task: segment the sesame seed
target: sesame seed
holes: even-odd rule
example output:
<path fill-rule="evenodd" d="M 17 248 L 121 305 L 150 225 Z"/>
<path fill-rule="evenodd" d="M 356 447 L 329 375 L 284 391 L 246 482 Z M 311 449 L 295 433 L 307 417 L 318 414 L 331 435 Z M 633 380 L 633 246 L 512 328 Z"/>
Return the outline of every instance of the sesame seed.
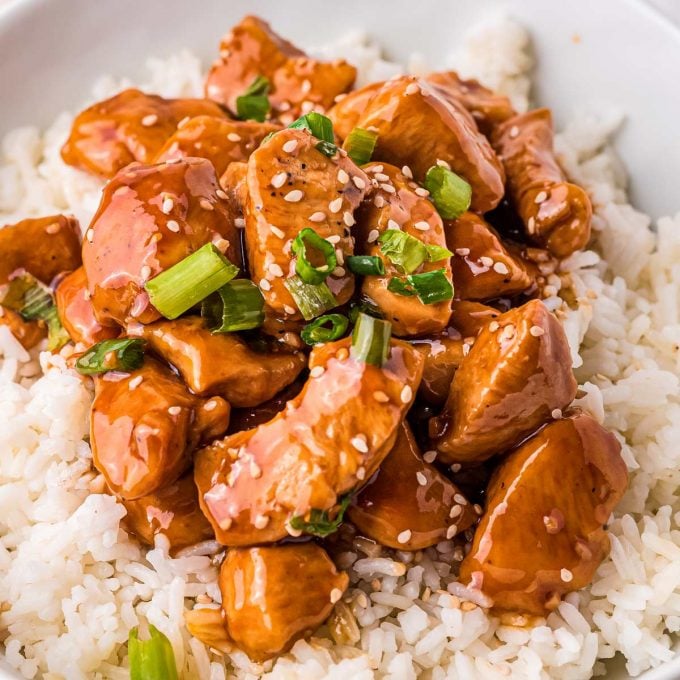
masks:
<path fill-rule="evenodd" d="M 377 229 L 371 229 L 367 237 L 367 241 L 368 243 L 372 243 L 376 241 L 379 237 L 380 233 Z"/>
<path fill-rule="evenodd" d="M 413 175 L 412 171 L 408 165 L 404 165 L 401 170 L 403 175 L 410 179 L 413 179 Z"/>
<path fill-rule="evenodd" d="M 256 479 L 262 476 L 262 471 L 259 465 L 253 460 L 251 460 L 249 468 L 250 468 L 250 474 L 252 478 Z"/>
<path fill-rule="evenodd" d="M 437 166 L 442 167 L 449 169 L 451 168 L 450 164 L 446 161 L 441 159 L 437 159 L 436 164 Z"/>
<path fill-rule="evenodd" d="M 220 529 L 224 530 L 225 531 L 229 529 L 231 527 L 232 523 L 232 518 L 228 517 L 227 517 L 225 518 L 224 518 L 218 522 Z"/>
<path fill-rule="evenodd" d="M 558 420 L 562 418 L 563 416 L 562 410 L 558 408 L 552 410 L 551 415 L 553 419 Z"/>
<path fill-rule="evenodd" d="M 332 235 L 326 238 L 325 240 L 330 243 L 334 245 L 336 245 L 341 240 L 341 236 L 336 234 L 337 235 Z"/>
<path fill-rule="evenodd" d="M 527 228 L 529 232 L 530 233 L 534 233 L 535 229 L 535 219 L 533 216 L 529 218 L 527 222 Z"/>
<path fill-rule="evenodd" d="M 334 268 L 332 272 L 332 275 L 336 277 L 341 277 L 345 275 L 346 273 L 345 269 L 343 267 L 337 266 L 339 267 Z"/>
<path fill-rule="evenodd" d="M 459 248 L 455 249 L 455 254 L 462 257 L 466 256 L 470 254 L 470 249 L 468 248 Z"/>
<path fill-rule="evenodd" d="M 340 168 L 338 171 L 337 176 L 338 181 L 343 185 L 349 182 L 350 178 L 348 174 L 344 169 Z"/>
<path fill-rule="evenodd" d="M 45 228 L 45 232 L 50 235 L 58 233 L 60 231 L 61 227 L 59 223 L 52 223 Z"/>
<path fill-rule="evenodd" d="M 351 212 L 347 211 L 345 211 L 343 215 L 343 222 L 344 222 L 346 226 L 350 227 L 354 225 L 355 224 L 355 220 Z"/>
<path fill-rule="evenodd" d="M 353 182 L 358 189 L 363 189 L 366 187 L 366 183 L 362 178 L 358 176 L 351 177 Z"/>
<path fill-rule="evenodd" d="M 181 407 L 179 406 L 172 406 L 168 408 L 168 413 L 173 416 L 179 415 L 181 412 Z"/>
<path fill-rule="evenodd" d="M 257 515 L 253 521 L 253 525 L 258 529 L 264 529 L 268 525 L 269 521 L 269 517 L 262 515 Z"/>
<path fill-rule="evenodd" d="M 268 280 L 264 278 L 260 280 L 259 285 L 262 290 L 267 291 L 271 290 L 271 284 Z"/>
<path fill-rule="evenodd" d="M 180 231 L 180 227 L 178 222 L 174 220 L 168 220 L 166 223 L 166 227 L 167 227 L 169 231 L 177 233 Z"/>
<path fill-rule="evenodd" d="M 418 471 L 417 473 L 416 471 L 416 477 L 417 481 L 420 486 L 424 486 L 427 485 L 427 478 L 423 472 L 422 471 Z"/>
<path fill-rule="evenodd" d="M 491 332 L 495 332 L 500 328 L 500 324 L 497 321 L 493 321 L 489 323 L 489 329 Z"/>
<path fill-rule="evenodd" d="M 380 183 L 380 188 L 386 192 L 391 194 L 395 194 L 396 193 L 396 189 L 391 185 L 386 183 L 382 183 L 381 185 Z"/>
<path fill-rule="evenodd" d="M 142 126 L 149 127 L 153 125 L 158 122 L 158 116 L 155 114 L 149 114 L 145 116 L 141 119 Z"/>
<path fill-rule="evenodd" d="M 172 198 L 168 196 L 164 198 L 162 204 L 161 209 L 164 214 L 168 214 L 172 211 L 174 206 L 174 202 Z"/>
<path fill-rule="evenodd" d="M 458 525 L 454 524 L 448 527 L 446 534 L 446 538 L 450 540 L 451 539 L 458 533 Z"/>
<path fill-rule="evenodd" d="M 449 518 L 453 519 L 463 513 L 463 508 L 458 504 L 459 505 L 454 505 L 451 509 L 449 513 Z"/>
<path fill-rule="evenodd" d="M 500 262 L 496 262 L 493 266 L 494 271 L 502 275 L 505 275 L 509 273 L 509 269 L 508 268 L 504 263 Z"/>
<path fill-rule="evenodd" d="M 539 337 L 545 334 L 545 330 L 537 325 L 533 325 L 529 330 L 530 335 L 534 337 Z"/>
<path fill-rule="evenodd" d="M 487 256 L 483 256 L 479 258 L 480 263 L 484 266 L 490 268 L 492 267 L 494 263 L 492 258 Z"/>
<path fill-rule="evenodd" d="M 278 277 L 282 277 L 283 275 L 283 271 L 280 265 L 276 263 L 270 263 L 268 267 L 268 270 L 273 276 Z"/>
<path fill-rule="evenodd" d="M 177 126 L 177 129 L 182 129 L 189 121 L 190 120 L 190 116 L 186 116 L 180 120 Z"/>
<path fill-rule="evenodd" d="M 319 377 L 324 374 L 325 370 L 326 369 L 322 366 L 314 366 L 310 371 L 310 377 L 315 378 Z"/>
<path fill-rule="evenodd" d="M 560 572 L 560 576 L 562 581 L 567 582 L 571 582 L 573 579 L 573 573 L 569 570 L 565 568 L 562 568 Z"/>
<path fill-rule="evenodd" d="M 308 93 L 311 89 L 312 85 L 309 79 L 306 79 L 302 82 L 301 87 L 301 92 L 304 94 Z"/>
<path fill-rule="evenodd" d="M 381 164 L 371 167 L 368 171 L 368 172 L 375 173 L 379 173 L 383 172 L 384 168 L 385 167 Z"/>
<path fill-rule="evenodd" d="M 519 129 L 517 125 L 511 127 L 509 134 L 510 137 L 513 138 L 517 137 L 519 134 Z"/>
<path fill-rule="evenodd" d="M 419 221 L 414 224 L 415 229 L 422 231 L 428 231 L 430 227 L 429 223 L 425 221 Z"/>
<path fill-rule="evenodd" d="M 412 389 L 409 385 L 405 385 L 402 390 L 400 396 L 402 403 L 406 404 L 410 402 L 412 398 L 413 394 Z"/>
<path fill-rule="evenodd" d="M 87 241 L 91 243 L 93 242 L 94 235 L 94 231 L 91 227 L 90 229 L 88 229 L 86 233 L 86 237 Z"/>
<path fill-rule="evenodd" d="M 209 200 L 204 198 L 199 201 L 199 204 L 201 208 L 207 211 L 211 211 L 215 210 L 213 205 Z"/>
<path fill-rule="evenodd" d="M 404 544 L 408 542 L 412 535 L 412 531 L 407 529 L 398 534 L 397 539 L 397 540 L 400 544 Z"/>
<path fill-rule="evenodd" d="M 330 602 L 333 604 L 337 603 L 341 598 L 342 596 L 342 592 L 343 591 L 338 588 L 334 588 L 331 590 L 330 597 Z M 304 81 L 307 82 L 309 81 Z"/>
<path fill-rule="evenodd" d="M 534 200 L 535 204 L 540 204 L 546 200 L 548 196 L 547 192 L 545 191 L 540 191 L 536 196 Z"/>
<path fill-rule="evenodd" d="M 282 149 L 284 152 L 289 153 L 293 153 L 296 149 L 298 145 L 298 144 L 297 140 L 293 139 L 290 140 L 283 144 Z"/>
<path fill-rule="evenodd" d="M 273 234 L 277 237 L 281 239 L 285 238 L 285 234 L 283 230 L 273 225 L 270 225 L 270 229 Z"/>
<path fill-rule="evenodd" d="M 417 83 L 411 83 L 406 87 L 405 91 L 405 95 L 412 95 L 417 93 L 421 90 L 420 89 Z"/>
<path fill-rule="evenodd" d="M 284 305 L 284 310 L 287 314 L 292 315 L 293 315 L 296 313 L 296 309 L 292 307 L 289 305 Z"/>
<path fill-rule="evenodd" d="M 303 531 L 295 529 L 291 526 L 289 521 L 288 520 L 285 524 L 285 528 L 287 532 L 290 536 L 297 537 L 301 536 Z"/>
<path fill-rule="evenodd" d="M 136 389 L 141 383 L 143 380 L 143 376 L 139 375 L 138 375 L 129 382 L 128 386 L 131 391 Z"/>
<path fill-rule="evenodd" d="M 390 230 L 400 230 L 401 228 L 399 224 L 394 220 L 393 219 L 389 219 L 387 225 L 387 229 Z"/>
<path fill-rule="evenodd" d="M 218 238 L 213 240 L 213 244 L 220 252 L 225 253 L 229 246 L 229 241 L 223 238 Z"/>
<path fill-rule="evenodd" d="M 339 196 L 336 200 L 330 201 L 328 205 L 330 212 L 334 214 L 339 212 L 341 210 L 343 202 L 343 198 Z"/>
<path fill-rule="evenodd" d="M 340 361 L 343 361 L 349 357 L 349 351 L 347 348 L 343 347 L 337 351 L 336 355 L 336 359 Z"/>
<path fill-rule="evenodd" d="M 455 463 L 451 465 L 450 468 L 453 473 L 456 473 L 460 471 L 462 467 L 463 466 L 459 463 Z"/>
<path fill-rule="evenodd" d="M 427 197 L 430 195 L 428 190 L 422 187 L 419 187 L 415 189 L 415 193 L 419 196 L 423 197 Z"/>
<path fill-rule="evenodd" d="M 474 510 L 477 515 L 481 515 L 483 511 L 481 506 L 478 504 L 474 504 L 473 507 Z"/>
<path fill-rule="evenodd" d="M 375 179 L 379 181 L 380 182 L 388 182 L 389 180 L 390 179 L 388 175 L 381 172 L 376 172 L 374 175 Z"/>
<path fill-rule="evenodd" d="M 459 504 L 463 506 L 467 505 L 468 503 L 467 499 L 461 494 L 457 493 L 455 494 L 454 495 L 454 501 Z"/>
<path fill-rule="evenodd" d="M 318 211 L 312 214 L 308 219 L 312 222 L 318 223 L 323 221 L 326 219 L 326 215 L 324 212 Z"/>
<path fill-rule="evenodd" d="M 293 203 L 298 202 L 302 199 L 304 195 L 302 191 L 298 189 L 296 189 L 287 193 L 284 197 L 285 201 Z"/>
<path fill-rule="evenodd" d="M 362 480 L 365 478 L 366 472 L 365 468 L 362 466 L 358 468 L 356 472 L 356 476 L 358 480 Z"/>
<path fill-rule="evenodd" d="M 145 281 L 149 279 L 151 275 L 151 268 L 149 265 L 145 265 L 141 267 L 140 274 L 143 280 L 145 280 Z"/>
<path fill-rule="evenodd" d="M 464 343 L 462 348 L 463 350 L 463 355 L 466 356 L 469 354 L 471 347 L 469 343 Z"/>
<path fill-rule="evenodd" d="M 217 407 L 217 402 L 213 400 L 210 400 L 204 404 L 204 410 L 209 412 L 213 410 Z"/>
<path fill-rule="evenodd" d="M 385 199 L 382 195 L 378 194 L 379 195 L 376 195 L 374 199 L 374 203 L 375 207 L 380 208 L 384 207 L 385 203 Z"/>
<path fill-rule="evenodd" d="M 227 139 L 232 142 L 236 143 L 241 141 L 241 136 L 234 132 L 232 132 L 227 135 Z"/>
<path fill-rule="evenodd" d="M 435 450 L 431 450 L 426 452 L 423 454 L 423 459 L 428 463 L 433 463 L 437 456 L 437 451 Z"/>
<path fill-rule="evenodd" d="M 284 185 L 286 181 L 288 176 L 286 172 L 280 172 L 273 176 L 270 183 L 275 188 L 279 188 Z"/>
<path fill-rule="evenodd" d="M 236 228 L 241 229 L 245 228 L 246 223 L 244 218 L 234 218 L 234 225 Z"/>
<path fill-rule="evenodd" d="M 369 449 L 365 435 L 357 435 L 350 440 L 351 445 L 357 450 L 362 453 L 367 453 Z"/>
<path fill-rule="evenodd" d="M 373 398 L 380 403 L 385 403 L 389 402 L 389 398 L 387 394 L 382 391 L 378 390 L 373 392 Z"/>
<path fill-rule="evenodd" d="M 224 200 L 228 200 L 228 196 L 226 192 L 221 189 L 217 189 L 215 193 L 220 199 Z"/>
<path fill-rule="evenodd" d="M 335 250 L 336 258 L 338 265 L 344 265 L 344 251 L 340 248 L 336 248 Z"/>

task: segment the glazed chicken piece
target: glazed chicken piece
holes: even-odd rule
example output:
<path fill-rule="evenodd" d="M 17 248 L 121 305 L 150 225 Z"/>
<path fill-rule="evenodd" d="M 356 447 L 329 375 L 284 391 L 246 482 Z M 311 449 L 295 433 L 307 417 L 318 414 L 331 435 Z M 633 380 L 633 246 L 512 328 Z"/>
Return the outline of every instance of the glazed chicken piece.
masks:
<path fill-rule="evenodd" d="M 424 359 L 423 376 L 418 391 L 418 396 L 428 403 L 434 405 L 443 405 L 447 400 L 454 375 L 469 348 L 465 349 L 465 343 L 459 332 L 454 327 L 448 327 L 442 332 L 429 337 L 410 341 L 413 347 L 423 355 Z"/>
<path fill-rule="evenodd" d="M 502 157 L 507 177 L 507 190 L 524 224 L 528 239 L 537 245 L 547 247 L 555 256 L 564 257 L 586 246 L 590 238 L 592 210 L 590 199 L 582 187 L 569 183 L 557 161 L 553 149 L 553 128 L 550 110 L 543 108 L 518 115 L 508 120 L 496 129 L 492 139 L 496 151 Z"/>
<path fill-rule="evenodd" d="M 446 300 L 430 304 L 423 304 L 418 297 L 400 295 L 387 289 L 392 278 L 404 273 L 384 253 L 378 240 L 381 235 L 397 226 L 405 233 L 424 244 L 446 248 L 446 241 L 442 221 L 433 204 L 426 198 L 415 193 L 413 182 L 396 167 L 386 164 L 372 163 L 363 167 L 368 176 L 379 184 L 371 198 L 363 203 L 357 215 L 357 253 L 380 257 L 384 264 L 385 274 L 381 276 L 365 276 L 363 280 L 362 293 L 379 307 L 385 318 L 392 323 L 392 333 L 397 336 L 408 336 L 439 332 L 445 328 L 451 313 L 451 300 Z M 451 282 L 450 257 L 428 260 L 412 272 L 419 274 L 444 268 L 447 279 Z"/>
<path fill-rule="evenodd" d="M 338 571 L 326 552 L 313 542 L 297 544 L 229 550 L 220 570 L 219 580 L 227 631 L 231 639 L 254 661 L 263 661 L 286 651 L 300 638 L 312 634 L 329 616 L 335 604 L 342 596 L 350 583 L 347 574 Z"/>
<path fill-rule="evenodd" d="M 258 17 L 247 16 L 223 38 L 220 47 L 220 58 L 213 65 L 208 75 L 205 89 L 207 97 L 227 107 L 235 116 L 237 112 L 236 99 L 243 94 L 259 76 L 267 77 L 270 87 L 268 96 L 274 118 L 279 118 L 286 124 L 313 109 L 318 111 L 329 108 L 334 102 L 336 96 L 349 90 L 356 78 L 356 69 L 342 59 L 330 63 L 320 62 L 308 57 L 296 47 L 273 32 L 269 25 Z"/>
<path fill-rule="evenodd" d="M 147 496 L 175 482 L 190 466 L 192 452 L 196 446 L 220 435 L 226 430 L 229 420 L 229 405 L 218 396 L 207 400 L 191 395 L 181 381 L 167 368 L 158 362 L 147 357 L 142 367 L 131 373 L 108 373 L 95 381 L 96 390 L 91 415 L 91 440 L 94 465 L 104 476 L 110 489 L 124 499 L 132 500 Z"/>
<path fill-rule="evenodd" d="M 26 321 L 17 311 L 0 306 L 0 326 L 6 326 L 12 334 L 27 351 L 34 347 L 47 336 L 47 327 L 45 323 L 41 321 Z"/>
<path fill-rule="evenodd" d="M 546 426 L 503 460 L 490 481 L 485 512 L 476 531 L 472 549 L 461 565 L 460 578 L 493 599 L 494 609 L 524 612 L 543 616 L 558 606 L 562 595 L 589 585 L 597 568 L 609 550 L 609 541 L 603 527 L 627 487 L 627 472 L 616 438 L 588 415 L 576 414 Z"/>
<path fill-rule="evenodd" d="M 475 521 L 477 516 L 472 507 L 460 492 L 457 486 L 430 464 L 424 461 L 409 426 L 404 422 L 400 427 L 395 445 L 381 465 L 375 476 L 359 493 L 348 510 L 349 518 L 361 534 L 384 546 L 400 550 L 414 551 L 432 546 L 443 540 L 450 539 L 471 526 Z"/>
<path fill-rule="evenodd" d="M 80 228 L 75 218 L 59 215 L 28 219 L 0 228 L 0 285 L 7 283 L 15 272 L 23 269 L 48 286 L 58 274 L 78 268 L 81 262 Z"/>
<path fill-rule="evenodd" d="M 354 290 L 354 276 L 343 266 L 344 256 L 354 254 L 350 228 L 354 223 L 353 213 L 365 195 L 369 182 L 367 176 L 348 157 L 337 154 L 331 159 L 315 148 L 319 141 L 305 130 L 285 129 L 264 142 L 249 158 L 247 174 L 247 193 L 243 207 L 246 224 L 246 243 L 249 257 L 251 278 L 260 286 L 269 309 L 279 317 L 297 320 L 302 318 L 295 301 L 283 283 L 295 274 L 295 256 L 291 249 L 291 242 L 303 228 L 311 228 L 324 239 L 332 239 L 338 254 L 338 267 L 325 281 L 339 304 L 347 303 Z"/>
<path fill-rule="evenodd" d="M 430 421 L 430 432 L 441 459 L 447 463 L 481 461 L 507 450 L 570 404 L 576 395 L 577 384 L 572 373 L 569 347 L 562 326 L 540 301 L 533 300 L 501 315 L 482 330 L 456 372 L 444 413 Z"/>
<path fill-rule="evenodd" d="M 81 112 L 75 119 L 68 139 L 61 150 L 62 159 L 68 164 L 104 178 L 111 178 L 121 169 L 134 161 L 150 163 L 184 118 L 204 115 L 226 117 L 221 108 L 212 101 L 203 99 L 165 99 L 159 96 L 147 94 L 135 89 L 127 89 L 110 98 L 95 104 Z"/>
<path fill-rule="evenodd" d="M 151 305 L 144 287 L 145 282 L 183 259 L 207 243 L 214 242 L 231 262 L 240 267 L 239 238 L 228 203 L 216 193 L 220 191 L 212 164 L 205 159 L 191 158 L 172 163 L 149 166 L 133 165 L 123 170 L 104 187 L 100 205 L 83 242 L 83 263 L 96 316 L 100 323 L 125 325 L 129 319 L 149 324 L 161 317 Z"/>
<path fill-rule="evenodd" d="M 61 279 L 55 291 L 55 299 L 60 321 L 74 343 L 81 343 L 88 347 L 106 339 L 115 338 L 121 331 L 120 327 L 113 325 L 103 326 L 96 318 L 88 290 L 84 268 L 80 267 Z"/>
<path fill-rule="evenodd" d="M 250 155 L 267 135 L 280 129 L 280 127 L 267 123 L 233 121 L 222 117 L 206 116 L 198 116 L 183 123 L 167 140 L 156 156 L 154 162 L 172 161 L 179 158 L 200 157 L 211 161 L 219 178 L 231 163 L 247 161 Z"/>
<path fill-rule="evenodd" d="M 480 131 L 485 135 L 489 136 L 495 128 L 509 118 L 516 114 L 509 99 L 505 96 L 488 89 L 473 79 L 463 79 L 454 71 L 432 73 L 424 77 L 427 82 L 438 87 L 447 97 L 460 103 L 473 117 Z"/>
<path fill-rule="evenodd" d="M 535 283 L 527 267 L 521 259 L 513 255 L 504 245 L 499 235 L 482 217 L 467 211 L 457 219 L 445 222 L 446 243 L 454 255 L 452 266 L 455 295 L 462 299 L 476 301 L 487 300 L 500 297 L 511 297 L 529 289 Z"/>
<path fill-rule="evenodd" d="M 452 312 L 450 320 L 451 325 L 458 331 L 465 340 L 474 339 L 488 324 L 500 316 L 501 312 L 494 308 L 481 303 L 464 300 L 454 300 L 452 303 Z"/>
<path fill-rule="evenodd" d="M 120 499 L 127 511 L 127 515 L 124 521 L 128 529 L 147 545 L 153 546 L 156 534 L 164 534 L 169 542 L 172 554 L 190 546 L 206 541 L 214 539 L 214 533 L 210 524 L 201 511 L 198 503 L 197 490 L 193 480 L 193 474 L 189 472 L 173 483 L 147 496 L 132 500 Z"/>
<path fill-rule="evenodd" d="M 292 353 L 280 351 L 256 352 L 236 333 L 211 333 L 205 321 L 199 317 L 186 317 L 171 321 L 160 321 L 153 324 L 129 328 L 130 335 L 138 335 L 147 341 L 151 350 L 175 367 L 191 391 L 200 396 L 220 395 L 232 405 L 240 407 L 255 406 L 269 400 L 281 390 L 295 380 L 306 364 L 306 357 L 301 353 Z"/>
<path fill-rule="evenodd" d="M 332 511 L 340 497 L 368 480 L 393 446 L 399 425 L 411 404 L 421 376 L 423 362 L 419 353 L 405 343 L 392 340 L 390 356 L 382 368 L 356 360 L 349 355 L 350 339 L 315 346 L 310 356 L 310 377 L 302 391 L 272 420 L 251 430 L 234 434 L 199 451 L 195 459 L 195 477 L 202 509 L 213 525 L 219 542 L 229 546 L 241 546 L 276 541 L 294 532 L 288 523 L 292 517 L 305 517 L 313 510 Z"/>
<path fill-rule="evenodd" d="M 399 167 L 409 166 L 416 180 L 422 182 L 428 169 L 440 161 L 448 163 L 453 171 L 466 180 L 472 187 L 471 210 L 482 213 L 494 208 L 504 196 L 504 174 L 502 165 L 485 137 L 479 132 L 471 115 L 455 101 L 446 98 L 439 89 L 422 80 L 409 76 L 387 82 L 375 96 L 358 122 L 359 127 L 373 130 L 379 135 L 372 159 L 391 163 Z"/>
<path fill-rule="evenodd" d="M 329 110 L 327 115 L 332 120 L 334 132 L 341 141 L 345 140 L 357 125 L 360 119 L 377 93 L 381 90 L 385 83 L 383 81 L 369 84 L 361 88 L 340 96 L 334 106 Z"/>

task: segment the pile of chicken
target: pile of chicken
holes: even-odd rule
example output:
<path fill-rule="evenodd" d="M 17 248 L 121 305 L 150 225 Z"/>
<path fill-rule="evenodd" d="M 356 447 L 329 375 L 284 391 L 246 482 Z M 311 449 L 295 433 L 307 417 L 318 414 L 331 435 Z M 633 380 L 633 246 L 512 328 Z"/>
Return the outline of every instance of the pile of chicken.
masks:
<path fill-rule="evenodd" d="M 343 61 L 317 62 L 280 38 L 262 20 L 248 16 L 224 38 L 205 85 L 205 100 L 170 100 L 131 89 L 88 108 L 76 118 L 62 154 L 67 163 L 106 180 L 99 208 L 81 241 L 77 222 L 63 215 L 27 220 L 0 230 L 0 284 L 27 272 L 51 287 L 73 358 L 102 340 L 127 336 L 145 340 L 144 364 L 130 373 L 115 371 L 96 376 L 90 432 L 94 466 L 126 509 L 128 528 L 146 543 L 165 533 L 174 551 L 214 539 L 227 549 L 220 569 L 221 609 L 198 609 L 188 615 L 191 630 L 215 648 L 239 647 L 260 661 L 281 653 L 322 624 L 341 600 L 350 580 L 332 562 L 333 539 L 323 539 L 344 520 L 357 534 L 388 548 L 411 551 L 475 535 L 460 568 L 460 580 L 485 594 L 496 610 L 546 615 L 565 593 L 586 586 L 609 548 L 603 525 L 626 488 L 627 474 L 616 439 L 587 414 L 569 408 L 578 391 L 562 326 L 540 300 L 563 259 L 590 240 L 590 202 L 583 190 L 567 181 L 553 154 L 550 112 L 544 108 L 517 115 L 506 98 L 451 72 L 399 77 L 352 91 L 356 69 Z M 144 283 L 210 242 L 260 288 L 266 309 L 262 328 L 246 333 L 214 333 L 195 309 L 168 321 L 152 306 Z M 360 303 L 393 324 L 388 358 L 382 367 L 353 358 L 349 336 L 306 349 L 299 336 L 305 322 L 285 282 L 296 273 L 292 239 L 308 227 L 336 248 L 337 265 L 326 280 L 341 313 Z M 430 305 L 387 288 L 397 269 L 380 247 L 379 237 L 391 228 L 452 253 L 443 263 L 423 262 L 417 272 L 443 267 L 454 297 Z M 472 187 L 471 209 L 455 219 L 442 219 L 422 184 L 429 167 L 448 167 Z M 238 120 L 236 100 L 261 76 L 269 81 L 267 121 Z M 337 150 L 323 154 L 309 130 L 285 126 L 314 109 L 333 121 Z M 44 323 L 27 320 L 7 305 L 1 320 L 27 348 L 44 338 Z M 341 146 L 356 127 L 378 134 L 371 161 L 358 168 Z M 353 254 L 381 257 L 385 275 L 356 276 L 342 264 Z"/>

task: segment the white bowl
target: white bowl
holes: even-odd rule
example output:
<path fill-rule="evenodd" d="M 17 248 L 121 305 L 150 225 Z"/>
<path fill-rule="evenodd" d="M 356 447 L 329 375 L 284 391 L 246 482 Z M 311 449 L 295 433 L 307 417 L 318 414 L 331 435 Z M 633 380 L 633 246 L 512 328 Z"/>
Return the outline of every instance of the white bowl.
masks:
<path fill-rule="evenodd" d="M 206 61 L 215 56 L 220 36 L 246 13 L 258 14 L 273 22 L 276 29 L 296 43 L 320 45 L 353 29 L 362 29 L 375 36 L 393 59 L 404 60 L 415 50 L 436 66 L 452 49 L 469 26 L 502 9 L 530 28 L 538 58 L 535 98 L 554 109 L 558 126 L 576 109 L 597 104 L 620 107 L 628 113 L 627 122 L 616 143 L 631 175 L 632 199 L 637 206 L 656 217 L 680 210 L 680 145 L 675 134 L 680 116 L 680 30 L 640 0 L 571 0 L 567 2 L 532 0 L 395 0 L 388 2 L 344 0 L 336 5 L 309 0 L 284 3 L 277 0 L 204 0 L 192 3 L 180 0 L 118 0 L 104 3 L 91 0 L 0 0 L 0 135 L 20 124 L 47 125 L 63 109 L 77 109 L 99 74 L 140 76 L 146 56 L 164 56 L 188 46 Z M 680 659 L 643 676 L 647 680 L 673 680 L 680 677 Z M 613 665 L 609 678 L 627 677 L 618 664 Z M 0 670 L 0 678 L 14 678 Z"/>

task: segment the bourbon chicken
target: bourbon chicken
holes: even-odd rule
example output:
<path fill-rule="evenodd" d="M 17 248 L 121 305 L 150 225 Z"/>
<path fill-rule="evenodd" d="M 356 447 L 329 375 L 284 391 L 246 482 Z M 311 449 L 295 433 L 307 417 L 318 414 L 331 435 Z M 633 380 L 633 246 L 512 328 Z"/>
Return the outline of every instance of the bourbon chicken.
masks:
<path fill-rule="evenodd" d="M 69 216 L 34 217 L 0 229 L 0 334 L 12 333 L 27 350 L 59 352 L 95 393 L 89 416 L 94 488 L 114 495 L 127 511 L 124 527 L 142 543 L 182 554 L 209 554 L 218 567 L 221 603 L 204 601 L 185 616 L 189 631 L 214 650 L 243 652 L 259 663 L 285 653 L 300 639 L 320 633 L 347 643 L 354 605 L 369 590 L 349 564 L 359 545 L 372 555 L 419 562 L 437 553 L 436 566 L 496 611 L 547 616 L 567 593 L 588 586 L 610 546 L 605 525 L 626 489 L 627 473 L 617 438 L 573 403 L 578 390 L 560 309 L 544 304 L 545 269 L 589 243 L 591 207 L 586 191 L 568 180 L 553 149 L 551 113 L 546 109 L 516 112 L 505 96 L 451 72 L 401 76 L 352 90 L 357 70 L 345 61 L 318 62 L 279 36 L 261 19 L 247 17 L 224 37 L 205 83 L 205 99 L 172 99 L 128 89 L 77 115 L 61 156 L 78 169 L 104 179 L 99 208 L 83 229 Z M 564 279 L 564 300 L 577 299 Z"/>

